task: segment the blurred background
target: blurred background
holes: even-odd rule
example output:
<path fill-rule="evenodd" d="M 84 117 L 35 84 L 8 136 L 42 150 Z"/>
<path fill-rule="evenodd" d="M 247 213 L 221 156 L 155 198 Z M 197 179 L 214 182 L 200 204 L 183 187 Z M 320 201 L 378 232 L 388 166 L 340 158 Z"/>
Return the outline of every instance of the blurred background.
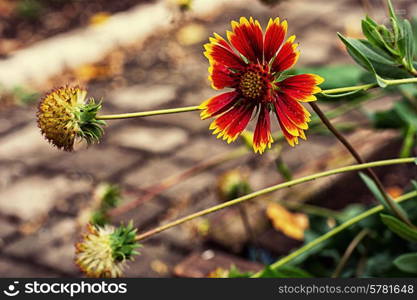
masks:
<path fill-rule="evenodd" d="M 288 34 L 296 34 L 301 54 L 296 71 L 321 73 L 326 79 L 323 89 L 359 84 L 367 74 L 354 65 L 335 33 L 340 32 L 351 37 L 361 37 L 360 21 L 366 13 L 381 22 L 386 22 L 386 4 L 380 0 L 193 0 L 118 0 L 0 0 L 0 277 L 62 277 L 82 275 L 74 264 L 74 246 L 89 219 L 97 213 L 107 191 L 117 189 L 119 206 L 135 202 L 135 207 L 117 215 L 110 221 L 116 224 L 131 219 L 141 231 L 225 200 L 224 189 L 231 180 L 243 180 L 254 190 L 312 173 L 353 163 L 349 155 L 323 127 L 316 126 L 307 132 L 308 140 L 293 148 L 281 142 L 261 156 L 247 151 L 241 139 L 230 146 L 210 134 L 208 121 L 201 121 L 197 112 L 109 122 L 102 142 L 89 148 L 79 144 L 73 153 L 58 151 L 43 139 L 36 124 L 37 105 L 42 95 L 52 88 L 66 84 L 76 84 L 86 87 L 90 96 L 103 100 L 103 113 L 121 113 L 193 105 L 197 105 L 217 92 L 212 90 L 207 79 L 208 62 L 203 55 L 203 46 L 214 31 L 224 36 L 232 21 L 242 16 L 254 16 L 265 27 L 270 16 L 289 20 Z M 374 201 L 371 194 L 355 174 L 322 179 L 279 192 L 237 208 L 231 208 L 166 231 L 146 241 L 141 252 L 125 274 L 131 277 L 194 277 L 215 276 L 234 265 L 244 271 L 255 271 L 336 224 L 341 211 L 349 213 L 357 212 Z M 402 130 L 375 127 L 375 115 L 392 107 L 398 96 L 376 92 L 341 100 L 323 99 L 320 104 L 327 111 L 342 107 L 343 114 L 333 120 L 367 160 L 397 158 L 402 148 Z M 417 178 L 415 168 L 408 166 L 381 167 L 378 172 L 391 195 L 401 195 L 409 186 L 410 179 Z M 317 270 L 314 276 L 327 276 L 347 245 L 347 239 L 321 256 L 320 267 L 306 260 L 305 265 Z M 377 269 L 390 253 L 377 257 L 358 274 L 348 268 L 346 276 L 364 275 L 377 276 L 386 270 Z M 408 17 L 417 16 L 417 3 L 412 0 L 395 0 L 398 15 Z"/>

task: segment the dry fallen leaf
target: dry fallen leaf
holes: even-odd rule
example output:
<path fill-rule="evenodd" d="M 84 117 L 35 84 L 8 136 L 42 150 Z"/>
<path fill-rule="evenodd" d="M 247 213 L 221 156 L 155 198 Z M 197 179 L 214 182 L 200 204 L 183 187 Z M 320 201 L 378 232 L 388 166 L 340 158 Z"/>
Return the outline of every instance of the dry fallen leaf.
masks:
<path fill-rule="evenodd" d="M 304 232 L 309 226 L 308 218 L 305 214 L 299 213 L 292 213 L 282 206 L 276 203 L 270 203 L 267 208 L 266 213 L 268 217 L 271 221 L 274 228 L 279 231 L 283 233 L 287 236 L 297 240 L 303 240 L 304 236 Z"/>

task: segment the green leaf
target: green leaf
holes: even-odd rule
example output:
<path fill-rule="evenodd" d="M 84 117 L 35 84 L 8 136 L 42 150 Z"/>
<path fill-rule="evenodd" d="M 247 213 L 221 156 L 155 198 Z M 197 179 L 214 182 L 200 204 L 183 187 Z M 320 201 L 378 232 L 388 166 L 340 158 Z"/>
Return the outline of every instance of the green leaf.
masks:
<path fill-rule="evenodd" d="M 405 272 L 417 274 L 417 253 L 409 253 L 401 255 L 394 260 L 394 265 L 399 269 Z"/>
<path fill-rule="evenodd" d="M 414 142 L 417 131 L 417 127 L 414 126 L 410 124 L 411 125 L 409 125 L 404 138 L 402 148 L 400 152 L 400 158 L 404 158 L 409 157 L 411 156 L 413 145 L 414 147 Z"/>
<path fill-rule="evenodd" d="M 374 180 L 362 172 L 358 172 L 361 178 L 377 200 L 389 211 L 392 211 L 391 207 L 388 204 L 384 196 L 374 181 Z M 393 202 L 393 204 L 396 208 L 398 212 L 405 216 L 407 215 L 405 211 L 395 202 Z"/>
<path fill-rule="evenodd" d="M 380 214 L 381 219 L 384 224 L 393 232 L 402 238 L 409 241 L 416 242 L 417 242 L 417 230 L 409 226 L 395 217 L 388 215 L 384 214 Z"/>
<path fill-rule="evenodd" d="M 370 72 L 375 74 L 375 71 L 372 65 L 364 54 L 358 49 L 357 50 L 357 45 L 354 44 L 355 39 L 347 38 L 345 38 L 342 34 L 338 33 L 338 35 L 341 40 L 345 45 L 346 46 L 348 51 L 351 56 L 357 63 Z"/>
<path fill-rule="evenodd" d="M 384 52 L 377 48 L 368 41 L 365 40 L 353 39 L 352 42 L 368 59 L 376 63 L 388 65 L 393 66 L 398 66 L 398 63 L 395 61 L 389 56 Z"/>
<path fill-rule="evenodd" d="M 365 55 L 359 48 L 358 50 L 358 44 L 357 40 L 350 38 L 346 38 L 338 32 L 339 39 L 340 38 L 347 48 L 348 52 L 355 61 L 364 68 L 373 74 L 374 74 L 375 77 L 379 86 L 385 88 L 387 85 L 384 81 L 376 72 L 373 66 L 369 60 Z"/>
<path fill-rule="evenodd" d="M 292 266 L 282 266 L 277 269 L 273 269 L 269 266 L 266 266 L 264 270 L 262 272 L 260 278 L 310 278 L 313 276 L 306 271 L 296 267 Z"/>
<path fill-rule="evenodd" d="M 362 20 L 361 24 L 363 33 L 369 42 L 374 45 L 379 47 L 383 47 L 384 45 L 380 38 L 381 37 L 376 29 L 378 25 L 371 18 L 367 17 L 365 18 L 367 19 Z"/>
<path fill-rule="evenodd" d="M 411 70 L 413 67 L 413 60 L 415 52 L 415 44 L 413 30 L 409 21 L 407 20 L 403 20 L 399 22 L 400 30 L 400 35 L 401 33 L 400 39 L 398 43 L 398 47 L 401 53 L 401 58 L 405 60 L 405 65 L 408 70 Z"/>
<path fill-rule="evenodd" d="M 254 273 L 250 272 L 242 272 L 234 265 L 233 264 L 228 272 L 227 277 L 228 278 L 248 278 Z"/>

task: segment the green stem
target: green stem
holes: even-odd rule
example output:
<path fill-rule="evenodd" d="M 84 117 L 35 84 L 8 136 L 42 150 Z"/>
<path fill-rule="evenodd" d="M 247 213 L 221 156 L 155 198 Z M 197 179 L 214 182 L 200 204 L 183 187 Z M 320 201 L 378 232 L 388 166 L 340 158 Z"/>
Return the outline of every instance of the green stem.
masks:
<path fill-rule="evenodd" d="M 374 167 L 406 163 L 413 163 L 416 158 L 403 158 L 401 159 L 394 159 L 374 162 L 354 165 L 344 167 L 323 172 L 318 173 L 276 185 L 260 190 L 221 204 L 200 211 L 189 215 L 148 231 L 144 233 L 137 235 L 136 240 L 139 241 L 176 226 L 194 219 L 220 210 L 266 194 L 288 187 L 324 177 L 340 173 L 359 170 Z"/>
<path fill-rule="evenodd" d="M 326 95 L 327 94 L 337 94 L 342 93 L 355 91 L 359 90 L 363 90 L 365 91 L 371 88 L 377 87 L 378 86 L 377 83 L 369 83 L 371 84 L 366 84 L 354 86 L 338 88 L 330 89 L 326 90 L 322 90 L 321 93 L 322 94 Z"/>
<path fill-rule="evenodd" d="M 410 156 L 406 154 L 412 153 L 411 152 L 414 144 L 414 140 L 417 132 L 417 128 L 412 124 L 411 123 L 408 127 L 403 143 L 402 148 L 400 153 L 400 157 L 405 157 Z"/>
<path fill-rule="evenodd" d="M 122 114 L 106 115 L 100 115 L 95 118 L 98 120 L 109 120 L 142 117 L 167 114 L 170 114 L 195 111 L 199 110 L 199 106 L 190 106 L 184 107 L 177 108 L 156 110 L 143 112 L 127 113 Z M 367 90 L 378 86 L 377 83 L 369 83 L 371 84 L 366 84 L 354 86 L 339 88 L 324 90 L 321 91 L 321 94 L 335 94 L 353 91 L 362 90 L 366 91 Z M 412 83 L 417 83 L 417 78 L 406 78 L 405 79 L 387 80 L 389 79 L 382 80 L 388 85 L 396 85 Z"/>
<path fill-rule="evenodd" d="M 341 232 L 347 228 L 355 224 L 368 217 L 384 210 L 384 208 L 382 205 L 378 205 L 362 213 L 340 225 L 309 243 L 274 263 L 270 265 L 270 269 L 277 269 L 282 266 L 290 262 L 301 255 L 325 241 Z M 406 194 L 394 200 L 398 203 L 411 199 L 417 196 L 417 190 Z M 259 272 L 251 276 L 254 278 L 260 277 L 262 272 Z"/>
<path fill-rule="evenodd" d="M 122 114 L 106 115 L 97 116 L 96 119 L 99 120 L 106 120 L 123 119 L 141 117 L 158 115 L 179 113 L 199 110 L 199 106 L 189 106 L 187 107 L 175 108 L 169 109 L 165 109 L 150 111 L 144 112 L 126 113 Z"/>

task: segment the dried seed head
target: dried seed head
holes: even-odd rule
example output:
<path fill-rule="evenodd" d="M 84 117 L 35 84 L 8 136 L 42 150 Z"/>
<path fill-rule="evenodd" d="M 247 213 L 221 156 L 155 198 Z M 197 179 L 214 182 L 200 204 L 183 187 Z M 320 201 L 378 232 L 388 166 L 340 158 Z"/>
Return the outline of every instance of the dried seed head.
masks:
<path fill-rule="evenodd" d="M 75 262 L 88 277 L 97 277 L 116 278 L 122 276 L 127 264 L 127 260 L 133 260 L 133 256 L 139 254 L 136 250 L 140 245 L 135 242 L 136 231 L 131 224 L 117 228 L 112 226 L 98 227 L 88 224 L 87 231 L 82 237 L 82 241 L 76 244 L 76 257 Z"/>
<path fill-rule="evenodd" d="M 101 109 L 101 104 L 96 104 L 92 97 L 86 104 L 86 99 L 87 91 L 78 87 L 73 87 L 65 86 L 51 91 L 41 100 L 37 114 L 38 124 L 44 137 L 59 149 L 67 151 L 72 151 L 76 138 L 84 139 L 90 144 L 99 141 L 103 134 L 103 130 L 101 126 L 105 125 L 104 121 L 96 120 L 96 113 Z"/>

